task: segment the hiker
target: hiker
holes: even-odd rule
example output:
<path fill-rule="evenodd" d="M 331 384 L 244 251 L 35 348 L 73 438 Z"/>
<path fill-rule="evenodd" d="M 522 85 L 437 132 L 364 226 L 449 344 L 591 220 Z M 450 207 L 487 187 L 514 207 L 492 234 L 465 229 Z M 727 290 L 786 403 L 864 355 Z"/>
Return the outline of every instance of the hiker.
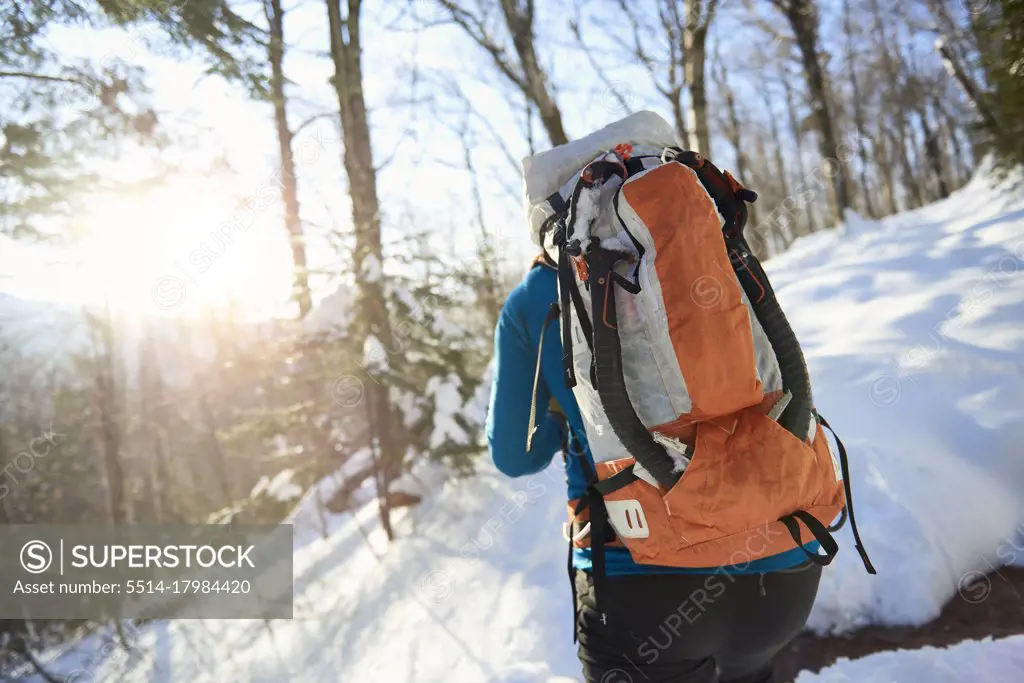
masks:
<path fill-rule="evenodd" d="M 493 383 L 487 428 L 491 456 L 499 470 L 513 478 L 542 471 L 561 450 L 567 473 L 569 512 L 563 533 L 568 543 L 578 653 L 587 683 L 763 683 L 772 681 L 773 658 L 801 631 L 813 605 L 822 569 L 839 549 L 831 535 L 852 511 L 839 460 L 832 453 L 812 405 L 804 361 L 783 315 L 765 315 L 775 297 L 742 236 L 747 202 L 757 197 L 701 157 L 678 148 L 670 124 L 651 112 L 639 112 L 581 139 L 523 160 L 528 222 L 541 254 L 505 303 L 496 329 Z M 872 569 L 857 537 L 857 546 L 870 573 Z"/>

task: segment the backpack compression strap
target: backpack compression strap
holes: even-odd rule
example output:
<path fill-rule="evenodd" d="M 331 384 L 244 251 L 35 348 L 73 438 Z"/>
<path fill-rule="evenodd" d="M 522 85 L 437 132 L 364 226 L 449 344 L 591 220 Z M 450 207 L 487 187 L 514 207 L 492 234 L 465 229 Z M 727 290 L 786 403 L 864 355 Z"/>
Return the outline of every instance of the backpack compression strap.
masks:
<path fill-rule="evenodd" d="M 851 480 L 847 452 L 842 442 L 824 417 L 814 411 L 815 420 L 832 433 L 837 445 L 846 499 L 846 505 L 844 509 L 844 513 L 848 512 L 848 517 L 855 542 L 855 547 L 867 572 L 872 575 L 877 573 L 868 556 L 860 536 L 855 518 Z M 842 522 L 837 525 L 841 526 Z"/>
<path fill-rule="evenodd" d="M 613 431 L 626 449 L 664 488 L 670 489 L 677 481 L 681 473 L 673 471 L 674 462 L 661 445 L 656 442 L 633 409 L 624 381 L 620 342 L 617 329 L 616 307 L 613 286 L 617 279 L 613 277 L 612 267 L 626 255 L 594 245 L 586 253 L 592 309 L 594 371 L 598 394 Z"/>

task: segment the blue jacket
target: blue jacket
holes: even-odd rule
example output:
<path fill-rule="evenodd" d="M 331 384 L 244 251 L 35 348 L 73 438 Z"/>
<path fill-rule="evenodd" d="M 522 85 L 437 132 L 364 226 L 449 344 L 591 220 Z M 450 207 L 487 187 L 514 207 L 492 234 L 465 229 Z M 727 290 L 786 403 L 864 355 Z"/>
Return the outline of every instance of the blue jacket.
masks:
<path fill-rule="evenodd" d="M 537 431 L 530 451 L 525 449 L 538 348 L 543 325 L 551 304 L 557 301 L 556 273 L 548 267 L 534 267 L 511 293 L 504 304 L 495 333 L 494 374 L 487 424 L 490 453 L 498 469 L 508 476 L 517 477 L 536 473 L 546 468 L 556 453 L 560 452 L 563 437 L 561 420 L 547 409 L 552 396 L 563 409 L 569 426 L 569 439 L 580 444 L 592 466 L 593 460 L 587 445 L 581 414 L 571 390 L 566 388 L 562 376 L 561 344 L 557 319 L 548 325 L 544 338 L 541 374 L 537 395 Z M 605 548 L 608 575 L 655 573 L 759 573 L 796 566 L 805 561 L 806 556 L 800 548 L 750 562 L 746 565 L 714 569 L 704 568 L 683 569 L 636 564 L 624 548 Z M 568 498 L 579 498 L 586 487 L 586 480 L 577 458 L 568 458 L 567 463 Z M 579 569 L 590 570 L 590 549 L 575 549 L 574 566 Z M 813 553 L 817 548 L 817 542 L 804 546 Z"/>

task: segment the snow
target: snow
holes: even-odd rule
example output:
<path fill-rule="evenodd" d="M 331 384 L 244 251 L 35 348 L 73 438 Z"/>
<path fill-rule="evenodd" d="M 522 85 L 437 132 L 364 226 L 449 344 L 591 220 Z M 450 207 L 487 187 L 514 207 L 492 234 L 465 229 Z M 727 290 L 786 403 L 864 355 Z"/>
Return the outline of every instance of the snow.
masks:
<path fill-rule="evenodd" d="M 361 265 L 360 277 L 363 281 L 371 283 L 380 281 L 382 274 L 382 267 L 380 262 L 374 254 L 368 254 L 364 259 Z"/>
<path fill-rule="evenodd" d="M 817 407 L 837 430 L 849 451 L 858 523 L 879 575 L 864 573 L 847 527 L 840 534 L 841 553 L 824 576 L 809 626 L 818 632 L 847 632 L 867 624 L 913 625 L 930 621 L 957 591 L 967 600 L 985 599 L 985 573 L 1002 564 L 1024 564 L 1024 457 L 1024 331 L 1024 198 L 1017 192 L 990 190 L 978 180 L 947 200 L 878 222 L 852 220 L 844 231 L 810 235 L 767 265 L 778 295 L 803 344 L 814 385 Z M 370 454 L 355 454 L 338 473 L 307 492 L 289 519 L 295 526 L 295 619 L 290 621 L 184 621 L 155 623 L 139 630 L 136 656 L 92 664 L 93 679 L 143 683 L 204 683 L 231 679 L 271 683 L 285 680 L 443 683 L 563 683 L 580 680 L 571 629 L 571 605 L 562 535 L 565 485 L 560 459 L 538 474 L 512 481 L 482 457 L 475 478 L 431 480 L 422 504 L 395 512 L 396 542 L 385 543 L 370 490 L 354 498 L 352 513 L 325 514 L 322 505 Z M 961 644 L 950 649 L 884 653 L 801 676 L 798 683 L 967 683 L 1024 680 L 1024 638 Z M 456 382 L 449 375 L 431 383 L 441 440 L 457 435 L 454 416 L 481 409 L 482 393 L 463 405 Z M 76 649 L 50 667 L 65 675 L 83 656 Z M 87 638 L 75 648 L 94 652 L 98 643 Z"/>
<path fill-rule="evenodd" d="M 422 314 L 422 310 L 420 302 L 407 287 L 402 284 L 389 281 L 388 285 L 390 293 L 408 309 L 410 318 L 417 321 L 421 320 Z"/>
<path fill-rule="evenodd" d="M 333 533 L 350 521 L 348 515 L 335 515 L 326 510 L 325 506 L 346 484 L 351 479 L 372 466 L 372 453 L 370 448 L 365 447 L 353 452 L 337 470 L 317 482 L 306 491 L 284 522 L 293 526 L 294 540 L 297 549 L 312 540 Z M 372 475 L 363 483 L 366 488 L 358 490 L 353 494 L 353 500 L 357 503 L 365 503 L 376 496 Z"/>
<path fill-rule="evenodd" d="M 331 294 L 323 298 L 307 315 L 302 321 L 303 330 L 310 335 L 344 336 L 355 317 L 355 286 L 348 284 L 342 284 Z"/>
<path fill-rule="evenodd" d="M 862 537 L 880 575 L 871 578 L 862 569 L 848 528 L 840 533 L 841 554 L 824 577 L 809 625 L 818 632 L 846 632 L 867 624 L 922 624 L 937 616 L 943 604 L 979 574 L 1005 563 L 1006 547 L 1024 518 L 1024 458 L 1020 458 L 1024 427 L 1024 332 L 1024 200 L 1018 192 L 990 190 L 979 179 L 947 200 L 878 222 L 855 220 L 842 232 L 820 233 L 800 241 L 765 267 L 802 345 L 811 371 L 817 408 L 834 425 L 850 453 L 854 495 Z"/>
<path fill-rule="evenodd" d="M 388 351 L 381 341 L 372 333 L 365 338 L 363 346 L 363 356 L 362 363 L 364 368 L 371 373 L 383 373 L 387 371 L 389 367 L 388 356 Z"/>
<path fill-rule="evenodd" d="M 423 497 L 438 489 L 451 475 L 450 470 L 440 463 L 422 459 L 417 459 L 411 470 L 404 473 L 390 483 L 389 488 L 390 493 L 403 493 Z M 414 453 L 409 453 L 405 459 L 409 460 Z"/>
<path fill-rule="evenodd" d="M 401 417 L 403 424 L 406 428 L 411 428 L 421 419 L 423 412 L 420 403 L 420 396 L 413 392 L 395 387 L 391 387 L 389 391 L 389 396 L 394 407 Z"/>
<path fill-rule="evenodd" d="M 293 481 L 294 471 L 290 469 L 285 469 L 278 473 L 270 482 L 267 487 L 267 494 L 276 500 L 284 502 L 301 498 L 303 491 L 302 487 Z"/>
<path fill-rule="evenodd" d="M 1024 635 L 997 640 L 966 641 L 946 649 L 927 647 L 917 650 L 901 650 L 877 653 L 857 660 L 842 659 L 817 674 L 803 672 L 794 683 L 1003 683 L 1024 678 Z"/>
<path fill-rule="evenodd" d="M 461 380 L 454 372 L 442 377 L 431 377 L 427 383 L 426 392 L 434 398 L 433 430 L 430 437 L 429 448 L 434 449 L 441 447 L 447 440 L 456 444 L 465 445 L 469 443 L 469 436 L 455 418 L 463 412 L 463 403 L 459 389 L 461 385 Z"/>
<path fill-rule="evenodd" d="M 280 502 L 286 502 L 300 498 L 303 494 L 303 488 L 293 481 L 294 473 L 293 469 L 285 469 L 275 475 L 273 480 L 266 476 L 261 477 L 251 491 L 250 497 L 255 498 L 264 494 Z"/>

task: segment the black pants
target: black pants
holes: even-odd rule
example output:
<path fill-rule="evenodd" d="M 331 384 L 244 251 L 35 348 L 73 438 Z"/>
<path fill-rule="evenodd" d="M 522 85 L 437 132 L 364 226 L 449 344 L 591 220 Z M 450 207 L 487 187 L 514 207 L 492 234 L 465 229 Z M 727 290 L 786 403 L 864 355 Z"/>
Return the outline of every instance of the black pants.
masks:
<path fill-rule="evenodd" d="M 773 659 L 802 629 L 813 605 L 822 568 L 809 563 L 795 568 L 763 574 L 655 575 L 608 577 L 601 585 L 602 591 L 595 604 L 594 584 L 589 573 L 576 571 L 578 652 L 586 683 L 773 683 Z"/>

